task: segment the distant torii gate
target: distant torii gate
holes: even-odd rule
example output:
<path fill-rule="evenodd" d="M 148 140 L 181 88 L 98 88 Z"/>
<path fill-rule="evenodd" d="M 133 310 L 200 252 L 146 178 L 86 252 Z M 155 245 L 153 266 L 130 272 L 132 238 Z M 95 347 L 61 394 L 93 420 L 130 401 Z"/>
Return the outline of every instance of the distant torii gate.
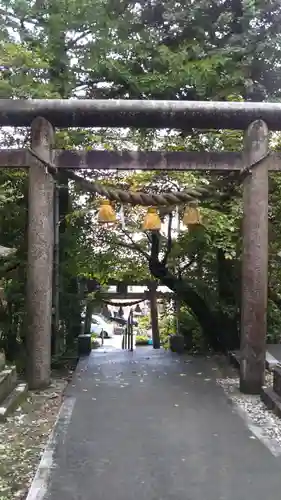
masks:
<path fill-rule="evenodd" d="M 158 320 L 158 312 L 157 299 L 165 298 L 168 299 L 173 299 L 176 295 L 172 292 L 165 292 L 157 291 L 158 286 L 156 282 L 147 280 L 147 281 L 136 282 L 132 281 L 123 282 L 119 282 L 115 280 L 109 280 L 108 285 L 116 285 L 116 292 L 108 292 L 103 293 L 103 298 L 114 301 L 119 299 L 136 300 L 140 299 L 149 301 L 150 307 L 151 326 L 152 334 L 153 347 L 157 349 L 160 348 L 160 336 Z M 128 286 L 146 286 L 148 290 L 140 292 L 128 292 Z M 122 303 L 120 303 L 121 307 Z"/>
<path fill-rule="evenodd" d="M 165 101 L 97 100 L 0 100 L 0 126 L 31 127 L 31 149 L 45 161 L 55 163 L 58 168 L 78 169 L 159 170 L 175 171 L 200 170 L 219 172 L 246 169 L 249 175 L 245 176 L 243 200 L 244 206 L 243 239 L 240 389 L 248 393 L 259 393 L 264 379 L 267 319 L 268 219 L 268 170 L 281 170 L 281 154 L 268 152 L 268 129 L 281 130 L 281 104 L 266 103 Z M 52 283 L 54 232 L 53 214 L 54 200 L 54 180 L 39 161 L 26 150 L 2 150 L 0 154 L 0 167 L 29 168 L 29 201 L 27 303 L 28 329 L 28 340 L 36 354 L 35 359 L 29 359 L 30 379 L 34 388 L 48 384 L 50 379 L 50 348 L 52 300 Z M 220 153 L 172 152 L 151 152 L 63 151 L 53 151 L 54 127 L 104 127 L 117 127 L 201 129 L 239 129 L 245 131 L 244 149 L 242 153 L 224 152 Z"/>

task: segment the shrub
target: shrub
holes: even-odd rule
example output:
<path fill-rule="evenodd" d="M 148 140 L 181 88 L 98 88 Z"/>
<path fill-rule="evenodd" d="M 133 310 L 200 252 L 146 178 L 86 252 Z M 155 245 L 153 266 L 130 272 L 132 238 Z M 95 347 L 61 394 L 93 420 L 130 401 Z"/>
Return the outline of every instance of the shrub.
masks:
<path fill-rule="evenodd" d="M 173 314 L 169 314 L 165 315 L 162 315 L 162 316 L 159 321 L 159 326 L 160 340 L 164 348 L 168 348 L 169 346 L 169 336 L 176 333 L 175 320 L 175 318 Z"/>
<path fill-rule="evenodd" d="M 146 335 L 136 335 L 136 345 L 141 344 L 147 344 L 149 340 L 149 337 Z"/>
<path fill-rule="evenodd" d="M 188 350 L 199 351 L 205 350 L 206 346 L 204 340 L 200 327 L 197 321 L 187 308 L 183 305 L 180 309 L 179 318 L 179 330 L 181 334 L 185 337 L 185 345 Z"/>

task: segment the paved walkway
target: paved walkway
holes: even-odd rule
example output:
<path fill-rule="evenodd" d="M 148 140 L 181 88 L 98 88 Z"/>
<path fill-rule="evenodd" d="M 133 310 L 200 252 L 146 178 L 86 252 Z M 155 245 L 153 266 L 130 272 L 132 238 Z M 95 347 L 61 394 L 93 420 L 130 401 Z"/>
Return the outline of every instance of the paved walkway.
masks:
<path fill-rule="evenodd" d="M 243 420 L 236 414 L 221 388 L 216 385 L 214 368 L 210 360 L 182 358 L 160 351 L 154 351 L 150 348 L 139 348 L 133 353 L 107 348 L 95 352 L 88 358 L 81 361 L 73 381 L 69 386 L 66 401 L 54 435 L 28 500 L 254 500 L 281 500 L 281 458 L 275 458 L 259 440 L 253 439 Z"/>

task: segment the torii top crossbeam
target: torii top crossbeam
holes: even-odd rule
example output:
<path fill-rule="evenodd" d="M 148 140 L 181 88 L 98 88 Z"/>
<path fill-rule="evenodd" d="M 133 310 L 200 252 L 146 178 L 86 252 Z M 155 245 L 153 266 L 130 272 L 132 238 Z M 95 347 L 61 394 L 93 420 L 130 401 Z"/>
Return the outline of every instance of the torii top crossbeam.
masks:
<path fill-rule="evenodd" d="M 250 123 L 256 120 L 261 119 L 265 121 L 270 130 L 281 130 L 281 103 L 276 103 L 189 101 L 136 100 L 59 100 L 24 100 L 0 99 L 0 126 L 29 126 L 36 117 L 41 116 L 48 120 L 53 126 L 65 128 L 70 127 L 126 127 L 149 128 L 171 128 L 188 129 L 192 128 L 207 129 L 238 129 L 245 130 Z"/>

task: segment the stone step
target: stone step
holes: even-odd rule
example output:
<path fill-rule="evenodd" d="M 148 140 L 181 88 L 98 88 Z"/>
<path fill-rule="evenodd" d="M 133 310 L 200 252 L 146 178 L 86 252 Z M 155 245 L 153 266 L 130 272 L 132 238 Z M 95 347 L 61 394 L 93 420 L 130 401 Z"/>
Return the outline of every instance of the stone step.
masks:
<path fill-rule="evenodd" d="M 274 367 L 278 365 L 279 361 L 267 351 L 266 353 L 265 366 L 268 371 L 273 371 Z M 228 353 L 230 361 L 234 367 L 239 369 L 240 367 L 240 351 L 231 351 Z"/>
<path fill-rule="evenodd" d="M 5 357 L 5 356 L 4 352 L 0 352 L 0 371 L 2 371 L 5 367 L 6 362 Z"/>
<path fill-rule="evenodd" d="M 281 417 L 281 397 L 271 388 L 263 388 L 261 394 L 261 399 L 269 410 L 273 411 L 280 419 Z"/>
<path fill-rule="evenodd" d="M 4 401 L 7 396 L 12 392 L 16 385 L 17 379 L 17 374 L 15 365 L 10 367 L 7 367 L 3 370 L 0 373 L 0 404 Z"/>
<path fill-rule="evenodd" d="M 1 404 L 0 409 L 0 422 L 4 422 L 7 418 L 21 403 L 25 398 L 28 390 L 28 387 L 26 383 L 22 383 L 17 385 Z"/>
<path fill-rule="evenodd" d="M 281 397 L 281 366 L 279 365 L 278 365 L 273 368 L 273 391 Z"/>

